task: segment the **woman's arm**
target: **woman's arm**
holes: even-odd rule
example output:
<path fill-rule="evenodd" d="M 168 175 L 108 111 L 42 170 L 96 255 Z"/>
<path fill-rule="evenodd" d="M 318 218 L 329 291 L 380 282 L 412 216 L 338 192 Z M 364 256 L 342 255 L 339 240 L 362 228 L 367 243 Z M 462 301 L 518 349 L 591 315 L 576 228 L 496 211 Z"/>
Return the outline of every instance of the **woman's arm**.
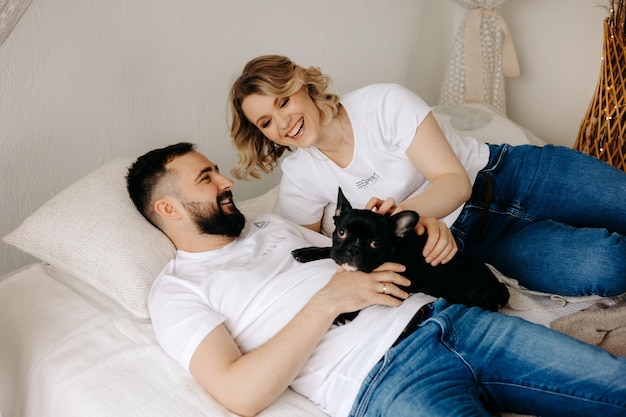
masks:
<path fill-rule="evenodd" d="M 420 222 L 415 230 L 420 234 L 427 232 L 428 238 L 424 248 L 423 255 L 428 263 L 435 265 L 448 262 L 457 252 L 456 243 L 448 227 L 443 222 L 436 220 L 447 216 L 464 203 L 471 196 L 471 183 L 465 169 L 452 149 L 431 112 L 417 128 L 413 139 L 406 152 L 407 156 L 418 170 L 430 183 L 429 187 L 419 194 L 413 197 L 397 203 L 391 198 L 384 200 L 372 198 L 366 206 L 367 210 L 375 207 L 380 214 L 393 213 L 404 210 L 414 210 L 420 214 Z"/>
<path fill-rule="evenodd" d="M 431 112 L 418 127 L 412 141 L 407 150 L 406 154 L 420 173 L 431 183 L 428 188 L 418 195 L 403 201 L 399 204 L 404 208 L 417 211 L 421 216 L 438 218 L 442 218 L 451 213 L 469 199 L 471 192 L 471 183 L 466 171 L 449 144 Z"/>
<path fill-rule="evenodd" d="M 423 253 L 428 263 L 435 265 L 448 262 L 457 252 L 456 243 L 448 227 L 443 223 L 436 220 L 447 216 L 464 203 L 470 198 L 472 189 L 470 180 L 464 167 L 449 144 L 436 120 L 431 112 L 418 127 L 412 142 L 407 149 L 407 155 L 415 166 L 430 183 L 429 187 L 419 194 L 400 203 L 404 209 L 411 209 L 416 211 L 421 215 L 420 223 L 428 233 L 428 237 Z"/>
<path fill-rule="evenodd" d="M 189 369 L 205 390 L 231 411 L 243 416 L 254 416 L 273 402 L 293 381 L 331 325 L 336 316 L 342 313 L 361 309 L 374 304 L 397 306 L 409 295 L 397 286 L 409 285 L 409 280 L 396 273 L 405 269 L 397 264 L 385 264 L 373 273 L 348 272 L 340 268 L 327 285 L 317 292 L 296 316 L 272 338 L 258 348 L 248 353 L 242 354 L 224 325 L 220 325 L 205 337 L 192 356 Z M 386 294 L 381 293 L 382 283 L 386 284 Z M 363 277 L 354 277 L 356 273 Z"/>

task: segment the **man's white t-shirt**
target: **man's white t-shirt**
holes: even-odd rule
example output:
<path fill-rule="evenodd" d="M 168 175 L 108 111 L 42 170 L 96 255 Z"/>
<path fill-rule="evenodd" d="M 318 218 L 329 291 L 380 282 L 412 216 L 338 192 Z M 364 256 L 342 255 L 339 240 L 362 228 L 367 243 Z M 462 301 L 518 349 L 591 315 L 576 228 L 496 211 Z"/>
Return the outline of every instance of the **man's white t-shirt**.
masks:
<path fill-rule="evenodd" d="M 154 282 L 149 299 L 149 308 L 157 339 L 166 352 L 188 370 L 192 355 L 203 338 L 220 324 L 224 324 L 243 353 L 249 352 L 269 340 L 295 316 L 315 293 L 327 283 L 336 270 L 334 262 L 328 259 L 302 264 L 295 261 L 291 255 L 293 249 L 308 246 L 330 246 L 330 239 L 271 214 L 266 214 L 248 222 L 240 238 L 219 250 L 197 253 L 178 251 Z M 331 416 L 347 416 L 368 371 L 379 361 L 421 306 L 435 299 L 430 296 L 416 293 L 396 308 L 377 305 L 362 310 L 354 321 L 344 325 L 331 327 L 290 387 L 307 397 Z"/>
<path fill-rule="evenodd" d="M 341 102 L 351 122 L 354 138 L 353 159 L 347 167 L 341 168 L 315 147 L 297 149 L 281 163 L 282 174 L 279 195 L 282 216 L 298 224 L 313 224 L 321 219 L 324 207 L 329 203 L 336 203 L 339 185 L 354 208 L 363 208 L 371 197 L 392 198 L 399 202 L 418 194 L 428 187 L 429 183 L 407 157 L 406 151 L 413 139 L 418 127 L 431 111 L 430 107 L 415 93 L 397 84 L 375 84 L 351 92 L 342 97 Z M 462 137 L 442 126 L 442 130 L 455 153 L 465 168 L 472 183 L 480 170 L 487 164 L 489 156 L 488 145 L 470 137 Z M 442 219 L 450 228 L 462 210 L 461 205 L 454 212 Z"/>

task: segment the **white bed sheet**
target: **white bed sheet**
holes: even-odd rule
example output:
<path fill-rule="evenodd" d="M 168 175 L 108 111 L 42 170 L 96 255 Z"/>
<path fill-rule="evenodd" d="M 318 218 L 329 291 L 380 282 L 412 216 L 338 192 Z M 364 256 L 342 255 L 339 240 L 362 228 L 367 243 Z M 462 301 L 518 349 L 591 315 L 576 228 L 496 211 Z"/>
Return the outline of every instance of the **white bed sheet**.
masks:
<path fill-rule="evenodd" d="M 116 303 L 91 287 L 42 263 L 32 265 L 4 277 L 0 283 L 0 417 L 39 417 L 188 416 L 234 416 L 208 395 L 185 370 L 163 352 L 157 343 L 150 322 L 132 316 Z M 260 415 L 265 417 L 326 416 L 307 399 L 288 389 L 279 400 Z"/>

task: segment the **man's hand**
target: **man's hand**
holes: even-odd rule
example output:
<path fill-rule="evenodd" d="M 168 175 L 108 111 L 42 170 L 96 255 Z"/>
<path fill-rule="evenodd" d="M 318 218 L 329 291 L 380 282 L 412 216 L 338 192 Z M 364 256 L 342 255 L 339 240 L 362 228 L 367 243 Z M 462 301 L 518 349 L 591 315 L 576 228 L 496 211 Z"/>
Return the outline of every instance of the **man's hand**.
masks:
<path fill-rule="evenodd" d="M 408 279 L 398 274 L 405 270 L 405 266 L 395 263 L 388 262 L 381 265 L 374 271 L 370 273 L 355 271 L 347 271 L 340 266 L 330 281 L 316 294 L 316 298 L 324 298 L 323 302 L 336 316 L 343 313 L 357 311 L 375 304 L 398 307 L 404 299 L 408 298 L 409 294 L 401 288 L 410 284 Z"/>
<path fill-rule="evenodd" d="M 410 280 L 396 273 L 404 271 L 404 266 L 387 262 L 371 273 L 349 272 L 340 267 L 326 285 L 316 293 L 296 316 L 272 338 L 255 350 L 242 354 L 223 323 L 207 335 L 193 353 L 190 364 L 190 371 L 206 391 L 234 413 L 244 416 L 256 415 L 278 397 L 289 385 L 300 371 L 337 316 L 342 313 L 359 310 L 374 304 L 399 306 L 409 295 L 398 286 L 408 285 Z"/>

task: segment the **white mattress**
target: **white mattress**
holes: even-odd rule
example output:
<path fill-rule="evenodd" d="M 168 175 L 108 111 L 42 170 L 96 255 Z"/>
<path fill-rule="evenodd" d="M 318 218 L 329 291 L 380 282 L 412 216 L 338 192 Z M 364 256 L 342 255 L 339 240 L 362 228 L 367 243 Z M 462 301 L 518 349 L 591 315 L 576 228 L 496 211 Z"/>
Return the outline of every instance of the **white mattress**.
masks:
<path fill-rule="evenodd" d="M 0 417 L 29 416 L 33 417 L 166 416 L 233 416 L 203 390 L 188 373 L 162 351 L 155 339 L 150 322 L 133 317 L 116 303 L 91 287 L 45 264 L 34 264 L 2 278 L 0 282 Z M 306 399 L 289 389 L 279 400 L 260 415 L 265 417 L 324 416 L 322 412 Z"/>

